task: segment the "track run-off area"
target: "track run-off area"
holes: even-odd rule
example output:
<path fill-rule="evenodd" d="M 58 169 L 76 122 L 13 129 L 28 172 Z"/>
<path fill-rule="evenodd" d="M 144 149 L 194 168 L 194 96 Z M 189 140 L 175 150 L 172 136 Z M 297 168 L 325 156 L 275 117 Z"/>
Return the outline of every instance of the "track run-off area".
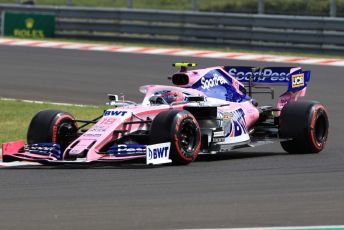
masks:
<path fill-rule="evenodd" d="M 172 63 L 181 61 L 196 62 L 200 68 L 218 65 L 287 66 L 300 66 L 313 72 L 306 98 L 322 102 L 328 109 L 330 124 L 330 134 L 328 143 L 324 151 L 319 154 L 309 155 L 287 155 L 278 144 L 269 145 L 225 154 L 201 157 L 188 166 L 147 167 L 143 165 L 125 165 L 90 167 L 35 167 L 0 169 L 0 229 L 200 229 L 290 226 L 324 226 L 341 228 L 344 223 L 344 146 L 343 141 L 344 125 L 342 121 L 344 112 L 343 103 L 344 68 L 336 65 L 312 64 L 303 64 L 295 59 L 293 63 L 285 63 L 224 58 L 191 57 L 187 54 L 178 56 L 143 53 L 108 52 L 74 49 L 63 49 L 6 45 L 0 45 L 0 97 L 66 103 L 89 104 L 104 104 L 107 100 L 106 93 L 124 94 L 127 100 L 141 101 L 143 95 L 138 90 L 139 86 L 149 84 L 171 84 L 166 78 L 177 70 L 171 67 Z M 260 105 L 273 104 L 268 96 L 259 96 Z"/>

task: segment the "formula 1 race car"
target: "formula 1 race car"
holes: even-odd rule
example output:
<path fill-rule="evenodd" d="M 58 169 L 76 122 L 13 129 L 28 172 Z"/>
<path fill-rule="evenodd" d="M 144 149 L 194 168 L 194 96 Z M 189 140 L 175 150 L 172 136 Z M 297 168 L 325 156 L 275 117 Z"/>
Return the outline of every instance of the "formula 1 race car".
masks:
<path fill-rule="evenodd" d="M 173 66 L 180 67 L 180 71 L 174 74 L 169 78 L 175 86 L 155 85 L 141 86 L 140 91 L 145 94 L 142 104 L 126 101 L 120 101 L 117 95 L 109 95 L 111 107 L 94 120 L 78 120 L 66 112 L 55 110 L 46 110 L 38 112 L 33 118 L 29 126 L 27 136 L 27 145 L 22 141 L 16 141 L 3 144 L 3 161 L 34 161 L 42 163 L 63 163 L 110 162 L 127 161 L 142 158 L 149 164 L 188 164 L 196 159 L 199 154 L 215 154 L 221 152 L 229 152 L 234 149 L 276 142 L 280 142 L 283 149 L 290 153 L 317 153 L 322 151 L 327 141 L 329 124 L 326 110 L 322 104 L 314 101 L 298 101 L 299 97 L 304 96 L 310 79 L 310 71 L 304 71 L 299 67 L 270 67 L 261 69 L 241 66 L 220 66 L 201 69 L 187 70 L 197 65 L 190 63 L 177 63 Z M 287 90 L 277 100 L 276 106 L 261 106 L 251 97 L 255 93 L 273 93 L 273 89 L 268 85 L 287 85 Z"/>

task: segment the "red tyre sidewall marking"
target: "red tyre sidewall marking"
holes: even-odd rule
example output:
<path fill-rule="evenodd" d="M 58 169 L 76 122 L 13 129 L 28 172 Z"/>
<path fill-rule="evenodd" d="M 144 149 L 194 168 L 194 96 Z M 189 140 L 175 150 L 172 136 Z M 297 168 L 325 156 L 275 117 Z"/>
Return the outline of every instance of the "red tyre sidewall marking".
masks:
<path fill-rule="evenodd" d="M 321 105 L 317 105 L 313 110 L 311 123 L 310 128 L 311 128 L 310 132 L 311 140 L 313 144 L 314 147 L 318 150 L 322 150 L 327 141 L 327 135 L 322 143 L 320 143 L 316 140 L 315 133 L 315 123 L 318 118 L 322 113 L 326 113 L 326 112 L 325 108 Z"/>
<path fill-rule="evenodd" d="M 178 120 L 176 124 L 176 130 L 175 137 L 174 136 L 175 143 L 174 144 L 176 148 L 179 155 L 185 160 L 190 161 L 194 160 L 197 156 L 200 149 L 200 135 L 198 135 L 198 144 L 194 152 L 194 155 L 191 157 L 186 157 L 183 153 L 179 146 L 178 142 L 179 142 L 178 136 L 177 134 L 179 130 L 181 124 L 185 119 L 189 118 L 193 121 L 197 128 L 197 129 L 199 133 L 199 129 L 200 130 L 197 122 L 194 117 L 189 115 L 190 114 L 183 114 Z"/>

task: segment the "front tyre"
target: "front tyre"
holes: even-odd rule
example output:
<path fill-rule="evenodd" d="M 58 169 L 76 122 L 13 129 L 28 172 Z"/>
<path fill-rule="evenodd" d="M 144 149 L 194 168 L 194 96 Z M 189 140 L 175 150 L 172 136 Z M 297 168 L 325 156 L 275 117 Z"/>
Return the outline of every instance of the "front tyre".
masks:
<path fill-rule="evenodd" d="M 290 102 L 282 108 L 280 119 L 280 138 L 291 138 L 291 140 L 281 142 L 281 145 L 284 150 L 290 153 L 317 153 L 323 150 L 327 142 L 329 125 L 328 116 L 326 111 L 323 105 L 317 102 L 309 101 L 299 101 L 295 102 Z"/>
<path fill-rule="evenodd" d="M 44 110 L 39 112 L 33 117 L 31 121 L 28 129 L 27 138 L 28 144 L 45 143 L 50 143 L 59 144 L 62 151 L 77 137 L 77 126 L 74 117 L 70 114 L 66 112 L 58 110 Z"/>
<path fill-rule="evenodd" d="M 181 110 L 170 110 L 159 113 L 154 119 L 151 126 L 151 132 L 150 134 L 151 144 L 155 144 L 167 142 L 171 142 L 170 158 L 173 164 L 178 165 L 185 165 L 190 163 L 196 159 L 200 150 L 201 140 L 201 135 L 199 126 L 196 120 L 192 114 L 187 111 Z"/>

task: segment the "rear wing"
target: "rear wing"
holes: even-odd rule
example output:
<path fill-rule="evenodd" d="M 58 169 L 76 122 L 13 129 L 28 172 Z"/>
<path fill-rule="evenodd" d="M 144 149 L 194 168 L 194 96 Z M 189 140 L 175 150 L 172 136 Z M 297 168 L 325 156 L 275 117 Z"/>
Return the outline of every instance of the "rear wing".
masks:
<path fill-rule="evenodd" d="M 271 67 L 259 68 L 247 66 L 224 66 L 224 70 L 228 73 L 246 86 L 263 85 L 288 85 L 288 91 L 298 91 L 306 88 L 310 79 L 310 71 L 304 71 L 299 67 Z"/>
<path fill-rule="evenodd" d="M 279 96 L 277 101 L 276 108 L 280 110 L 290 101 L 297 101 L 301 97 L 305 96 L 308 84 L 311 75 L 310 71 L 304 71 L 299 67 L 272 67 L 258 68 L 246 66 L 224 66 L 224 70 L 230 75 L 235 78 L 247 87 L 248 87 L 248 95 L 252 98 L 252 94 L 259 93 L 266 93 L 271 94 L 273 100 L 274 96 L 274 89 L 269 86 L 278 85 L 284 85 L 288 86 L 286 92 Z M 256 89 L 265 90 L 269 91 L 252 91 L 252 88 Z M 281 114 L 277 111 L 277 115 Z"/>

